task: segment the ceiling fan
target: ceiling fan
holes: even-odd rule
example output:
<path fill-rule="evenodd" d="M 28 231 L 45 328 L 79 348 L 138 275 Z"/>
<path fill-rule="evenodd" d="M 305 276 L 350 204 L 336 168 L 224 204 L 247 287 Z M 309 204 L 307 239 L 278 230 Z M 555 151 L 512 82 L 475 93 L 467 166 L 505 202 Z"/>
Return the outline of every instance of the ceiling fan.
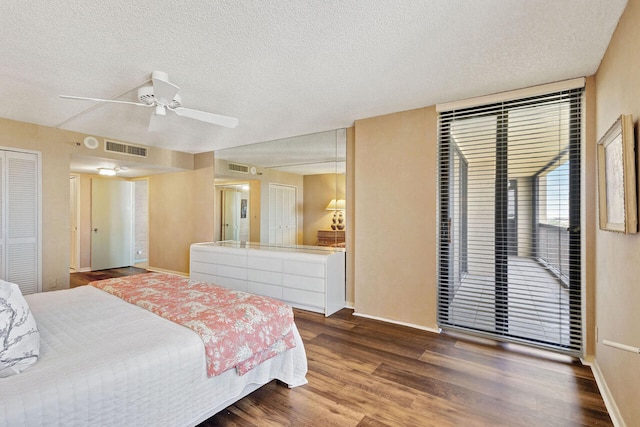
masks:
<path fill-rule="evenodd" d="M 151 117 L 149 128 L 151 131 L 160 129 L 159 122 L 166 115 L 166 111 L 168 110 L 180 116 L 189 118 L 212 124 L 231 128 L 235 128 L 238 123 L 238 119 L 216 114 L 182 107 L 180 95 L 178 93 L 179 87 L 168 81 L 168 74 L 161 71 L 153 71 L 151 78 L 152 85 L 147 85 L 143 86 L 138 89 L 138 98 L 140 102 L 121 101 L 117 100 L 63 95 L 60 95 L 61 98 L 99 102 L 125 104 L 147 107 L 154 107 L 155 110 Z"/>

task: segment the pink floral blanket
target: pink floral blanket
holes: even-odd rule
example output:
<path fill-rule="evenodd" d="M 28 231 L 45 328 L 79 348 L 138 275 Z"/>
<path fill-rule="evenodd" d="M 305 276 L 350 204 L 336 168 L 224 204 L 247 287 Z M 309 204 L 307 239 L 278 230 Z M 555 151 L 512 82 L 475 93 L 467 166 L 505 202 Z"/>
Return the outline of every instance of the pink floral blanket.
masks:
<path fill-rule="evenodd" d="M 264 361 L 296 346 L 292 330 L 293 314 L 291 307 L 274 299 L 227 289 L 216 285 L 193 281 L 179 276 L 160 273 L 143 274 L 90 282 L 93 286 L 119 297 L 128 302 L 139 306 L 167 319 L 191 329 L 199 334 L 205 345 L 208 376 L 214 376 L 236 366 L 238 374 L 242 375 Z"/>

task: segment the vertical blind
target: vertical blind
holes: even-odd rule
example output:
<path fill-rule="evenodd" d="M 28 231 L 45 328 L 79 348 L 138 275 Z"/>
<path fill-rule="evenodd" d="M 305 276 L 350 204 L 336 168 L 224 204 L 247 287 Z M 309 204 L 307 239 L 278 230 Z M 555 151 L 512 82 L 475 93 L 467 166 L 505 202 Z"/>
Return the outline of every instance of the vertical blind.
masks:
<path fill-rule="evenodd" d="M 582 352 L 580 248 L 580 180 L 581 108 L 582 88 L 479 106 L 440 112 L 438 133 L 439 155 L 438 322 L 443 329 L 457 329 L 501 340 L 520 342 L 578 356 Z"/>

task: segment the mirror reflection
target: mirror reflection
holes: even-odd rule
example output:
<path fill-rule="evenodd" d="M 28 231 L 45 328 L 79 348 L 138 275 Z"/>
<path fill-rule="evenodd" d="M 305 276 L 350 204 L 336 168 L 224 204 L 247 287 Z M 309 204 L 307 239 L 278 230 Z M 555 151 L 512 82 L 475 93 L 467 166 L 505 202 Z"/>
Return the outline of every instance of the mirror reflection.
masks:
<path fill-rule="evenodd" d="M 214 235 L 216 241 L 231 240 L 280 246 L 299 245 L 337 247 L 344 247 L 346 223 L 345 207 L 346 169 L 346 129 L 335 130 L 220 150 L 215 151 L 216 213 Z"/>

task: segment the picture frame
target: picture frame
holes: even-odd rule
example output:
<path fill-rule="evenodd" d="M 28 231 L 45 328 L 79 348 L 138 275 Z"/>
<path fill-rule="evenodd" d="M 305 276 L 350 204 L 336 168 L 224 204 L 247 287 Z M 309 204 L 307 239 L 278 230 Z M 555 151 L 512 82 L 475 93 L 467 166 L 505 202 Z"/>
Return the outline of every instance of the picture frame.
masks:
<path fill-rule="evenodd" d="M 636 160 L 633 119 L 631 115 L 621 115 L 598 142 L 597 147 L 598 176 L 599 220 L 600 229 L 628 234 L 638 232 L 637 199 L 636 168 Z"/>
<path fill-rule="evenodd" d="M 240 216 L 241 219 L 246 219 L 247 217 L 248 204 L 248 200 L 246 199 L 241 199 L 241 203 Z"/>

